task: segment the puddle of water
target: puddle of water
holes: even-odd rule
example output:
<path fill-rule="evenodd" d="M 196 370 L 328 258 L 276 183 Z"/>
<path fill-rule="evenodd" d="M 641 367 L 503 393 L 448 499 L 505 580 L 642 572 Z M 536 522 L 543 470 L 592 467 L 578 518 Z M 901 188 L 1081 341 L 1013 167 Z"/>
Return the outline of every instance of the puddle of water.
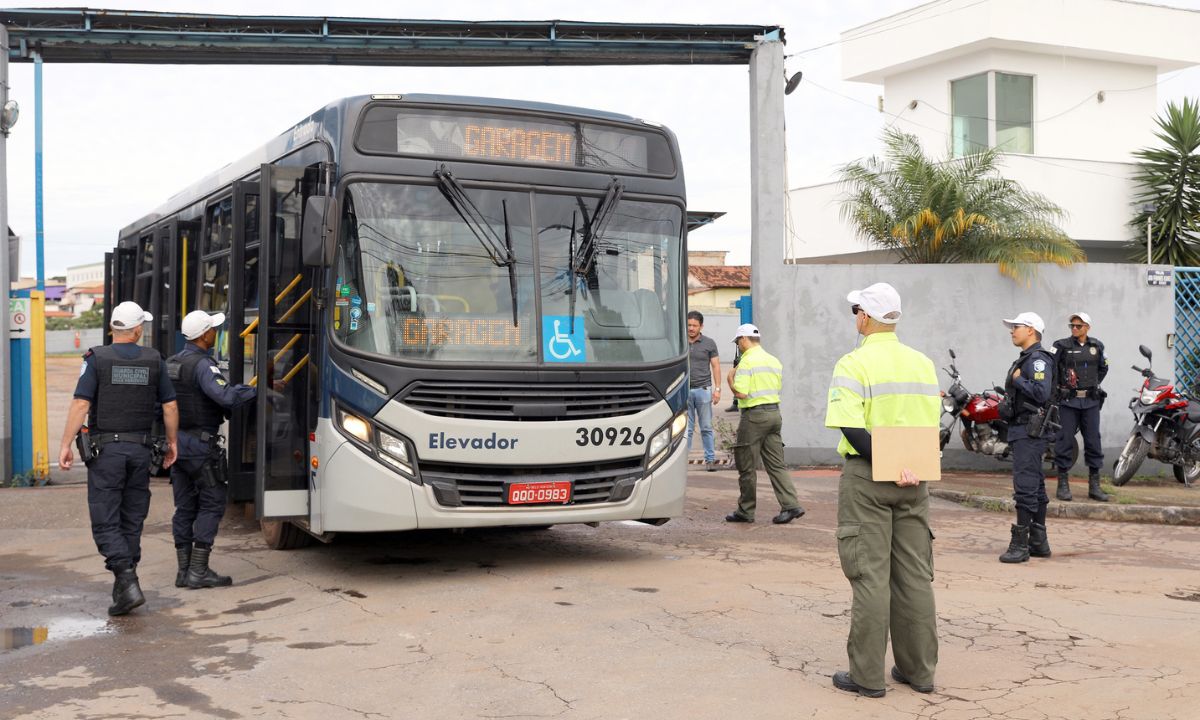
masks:
<path fill-rule="evenodd" d="M 114 633 L 116 629 L 108 620 L 78 617 L 55 618 L 44 626 L 32 627 L 13 627 L 0 629 L 0 650 L 13 650 L 54 641 L 73 640 Z"/>

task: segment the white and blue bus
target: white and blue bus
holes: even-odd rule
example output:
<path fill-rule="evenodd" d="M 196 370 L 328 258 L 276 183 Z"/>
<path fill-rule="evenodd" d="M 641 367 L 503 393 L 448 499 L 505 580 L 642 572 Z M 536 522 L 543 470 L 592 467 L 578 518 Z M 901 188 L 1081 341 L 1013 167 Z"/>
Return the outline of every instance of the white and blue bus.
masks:
<path fill-rule="evenodd" d="M 132 298 L 156 316 L 144 340 L 166 355 L 182 346 L 179 319 L 193 308 L 228 314 L 217 351 L 233 382 L 254 383 L 260 390 L 255 406 L 230 418 L 230 498 L 254 503 L 270 545 L 284 549 L 338 533 L 639 520 L 658 524 L 681 513 L 685 496 L 687 359 L 683 317 L 686 303 L 685 194 L 677 143 L 667 128 L 623 115 L 537 103 L 422 95 L 375 95 L 334 101 L 251 154 L 174 196 L 165 206 L 123 229 L 107 264 L 108 307 Z"/>

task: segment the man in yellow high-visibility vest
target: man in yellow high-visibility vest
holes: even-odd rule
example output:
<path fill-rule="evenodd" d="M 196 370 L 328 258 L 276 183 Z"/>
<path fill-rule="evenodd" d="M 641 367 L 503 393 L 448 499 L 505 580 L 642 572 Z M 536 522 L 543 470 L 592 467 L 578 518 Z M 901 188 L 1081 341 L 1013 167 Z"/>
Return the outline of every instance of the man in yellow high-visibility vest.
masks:
<path fill-rule="evenodd" d="M 738 326 L 734 339 L 742 353 L 739 363 L 728 374 L 727 381 L 737 402 L 741 414 L 734 448 L 735 462 L 739 475 L 739 500 L 737 510 L 725 517 L 727 522 L 752 523 L 754 519 L 756 504 L 757 467 L 760 458 L 769 476 L 782 511 L 771 520 L 776 524 L 785 524 L 804 515 L 805 511 L 799 504 L 792 481 L 785 464 L 781 436 L 782 418 L 779 407 L 783 376 L 781 362 L 761 347 L 761 332 L 752 323 Z"/>
<path fill-rule="evenodd" d="M 846 458 L 839 485 L 837 542 L 841 566 L 853 590 L 850 631 L 847 646 L 850 669 L 833 674 L 834 686 L 869 698 L 885 695 L 884 659 L 890 630 L 895 664 L 890 671 L 893 679 L 923 693 L 932 692 L 938 647 L 932 577 L 932 534 L 928 523 L 928 488 L 907 469 L 897 482 L 875 482 L 872 477 L 871 429 L 879 426 L 938 427 L 941 407 L 937 377 L 933 363 L 923 354 L 900 343 L 894 331 L 901 314 L 900 294 L 885 282 L 848 294 L 857 330 L 864 337 L 858 348 L 838 360 L 829 389 L 825 425 L 842 431 L 838 452 Z"/>

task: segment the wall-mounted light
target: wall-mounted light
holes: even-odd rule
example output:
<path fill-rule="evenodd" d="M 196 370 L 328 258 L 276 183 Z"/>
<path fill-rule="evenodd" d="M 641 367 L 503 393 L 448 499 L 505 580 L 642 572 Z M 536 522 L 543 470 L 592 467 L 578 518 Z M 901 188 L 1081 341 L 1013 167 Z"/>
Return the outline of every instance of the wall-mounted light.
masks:
<path fill-rule="evenodd" d="M 798 71 L 786 80 L 785 89 L 785 95 L 790 95 L 797 88 L 801 81 L 803 75 L 802 71 Z"/>
<path fill-rule="evenodd" d="M 1104 103 L 1106 96 L 1105 91 L 1101 90 L 1096 93 L 1096 99 L 1098 103 Z"/>
<path fill-rule="evenodd" d="M 0 133 L 7 135 L 19 118 L 19 104 L 14 100 L 9 100 L 4 105 L 0 113 Z"/>

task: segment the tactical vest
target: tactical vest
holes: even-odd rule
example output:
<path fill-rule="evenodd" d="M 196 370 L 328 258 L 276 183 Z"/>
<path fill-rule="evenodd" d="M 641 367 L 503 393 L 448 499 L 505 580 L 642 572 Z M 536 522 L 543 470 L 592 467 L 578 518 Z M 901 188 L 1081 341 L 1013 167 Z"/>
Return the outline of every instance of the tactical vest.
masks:
<path fill-rule="evenodd" d="M 1101 360 L 1101 349 L 1089 339 L 1087 343 L 1081 346 L 1075 339 L 1071 338 L 1064 341 L 1055 342 L 1056 350 L 1060 357 L 1060 366 L 1063 370 L 1064 376 L 1056 379 L 1057 384 L 1062 385 L 1068 384 L 1066 374 L 1071 368 L 1075 371 L 1077 382 L 1077 389 L 1082 390 L 1094 388 L 1099 385 L 1099 367 Z"/>
<path fill-rule="evenodd" d="M 140 347 L 138 356 L 131 359 L 122 358 L 111 345 L 91 348 L 92 362 L 98 377 L 96 397 L 89 411 L 89 429 L 91 433 L 140 432 L 149 434 L 157 417 L 158 389 L 160 378 L 161 356 L 152 348 Z"/>
<path fill-rule="evenodd" d="M 1008 421 L 1012 424 L 1026 424 L 1035 412 L 1025 406 L 1028 405 L 1040 407 L 1045 404 L 1036 403 L 1033 398 L 1022 392 L 1015 384 L 1013 374 L 1023 363 L 1025 359 L 1023 351 L 1009 368 L 1005 387 L 1007 402 L 1012 409 L 1013 417 Z M 1053 372 L 1054 364 L 1054 358 L 1043 348 L 1039 348 L 1030 353 L 1030 359 L 1040 359 L 1044 361 L 1048 372 Z"/>
<path fill-rule="evenodd" d="M 195 352 L 181 352 L 167 359 L 167 373 L 175 388 L 179 414 L 179 429 L 184 430 L 204 430 L 215 432 L 225 419 L 222 407 L 206 395 L 196 381 L 196 366 L 209 356 Z"/>

